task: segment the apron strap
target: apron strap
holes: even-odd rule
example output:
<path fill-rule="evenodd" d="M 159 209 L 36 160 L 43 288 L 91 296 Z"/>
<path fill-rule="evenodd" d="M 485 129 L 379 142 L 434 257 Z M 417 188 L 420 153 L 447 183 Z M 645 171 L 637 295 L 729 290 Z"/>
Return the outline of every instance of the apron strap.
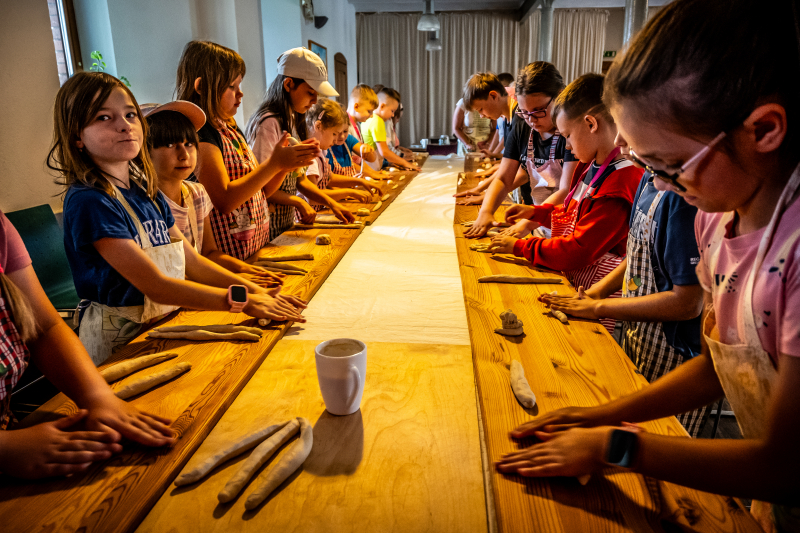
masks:
<path fill-rule="evenodd" d="M 596 183 L 614 159 L 619 155 L 621 151 L 620 147 L 615 147 L 606 158 L 596 173 L 589 185 L 589 189 L 592 189 Z M 590 165 L 566 197 L 564 203 L 565 211 L 569 206 L 569 204 L 577 189 L 583 181 L 584 176 L 589 172 L 591 165 Z"/>
<path fill-rule="evenodd" d="M 667 191 L 659 191 L 653 199 L 647 214 L 647 224 L 643 231 L 643 236 L 645 241 L 649 244 L 650 242 L 650 234 L 652 229 L 654 213 L 661 201 L 666 192 Z"/>
<path fill-rule="evenodd" d="M 551 161 L 555 159 L 555 154 L 557 143 L 559 142 L 560 136 L 560 132 L 556 131 L 553 136 L 551 142 L 549 157 Z"/>
<path fill-rule="evenodd" d="M 182 183 L 181 186 L 181 193 L 188 210 L 187 216 L 188 216 L 190 230 L 195 249 L 199 253 L 201 254 L 202 244 L 199 240 L 199 234 L 196 213 L 193 196 L 186 185 Z"/>
<path fill-rule="evenodd" d="M 109 181 L 110 184 L 114 191 L 117 199 L 122 205 L 132 219 L 139 235 L 142 249 L 148 249 L 153 247 L 148 235 L 135 212 L 117 187 L 117 186 Z"/>

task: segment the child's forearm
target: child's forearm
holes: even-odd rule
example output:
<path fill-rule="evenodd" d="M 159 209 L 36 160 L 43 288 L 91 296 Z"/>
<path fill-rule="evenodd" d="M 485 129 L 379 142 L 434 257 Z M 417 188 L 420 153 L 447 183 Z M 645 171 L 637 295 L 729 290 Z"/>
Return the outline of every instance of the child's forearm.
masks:
<path fill-rule="evenodd" d="M 594 299 L 599 300 L 607 298 L 619 290 L 622 286 L 627 265 L 627 258 L 624 258 L 620 264 L 606 276 L 586 291 L 587 296 Z"/>
<path fill-rule="evenodd" d="M 299 207 L 301 200 L 296 196 L 292 195 L 280 190 L 276 190 L 269 198 L 270 202 L 282 205 L 289 205 L 295 207 Z"/>
<path fill-rule="evenodd" d="M 657 322 L 690 320 L 699 316 L 702 305 L 702 289 L 700 285 L 680 286 L 675 285 L 672 290 L 654 293 L 637 297 L 605 299 L 597 302 L 596 313 L 600 318 L 613 318 L 620 321 L 643 322 Z"/>
<path fill-rule="evenodd" d="M 328 184 L 333 187 L 354 187 L 363 185 L 362 180 L 354 177 L 340 175 L 336 174 L 332 174 Z"/>
<path fill-rule="evenodd" d="M 320 204 L 330 206 L 331 204 L 331 198 L 327 194 L 327 190 L 325 193 L 321 190 L 309 180 L 305 177 L 297 181 L 297 189 L 301 192 L 312 202 L 316 204 Z"/>
<path fill-rule="evenodd" d="M 400 157 L 393 153 L 385 142 L 377 143 L 378 150 L 382 157 L 388 161 L 395 166 L 404 167 L 409 163 Z"/>

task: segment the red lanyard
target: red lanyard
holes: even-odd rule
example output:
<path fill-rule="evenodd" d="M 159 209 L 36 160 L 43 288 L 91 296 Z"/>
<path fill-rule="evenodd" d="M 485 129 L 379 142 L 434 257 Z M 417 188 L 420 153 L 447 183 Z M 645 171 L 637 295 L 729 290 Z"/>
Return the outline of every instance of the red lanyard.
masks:
<path fill-rule="evenodd" d="M 603 174 L 613 160 L 619 155 L 621 151 L 620 147 L 616 147 L 607 157 L 593 178 L 589 185 L 589 189 L 591 189 L 597 181 Z M 564 206 L 564 210 L 568 209 L 569 204 L 579 186 L 583 180 L 583 175 L 581 178 L 576 184 L 565 199 Z M 585 171 L 588 172 L 589 168 Z"/>

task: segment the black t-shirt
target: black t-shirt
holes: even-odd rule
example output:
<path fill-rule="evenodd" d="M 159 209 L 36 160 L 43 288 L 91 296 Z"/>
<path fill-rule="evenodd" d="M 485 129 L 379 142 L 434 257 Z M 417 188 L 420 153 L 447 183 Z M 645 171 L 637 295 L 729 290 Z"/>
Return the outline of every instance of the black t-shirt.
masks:
<path fill-rule="evenodd" d="M 531 132 L 531 128 L 524 119 L 515 114 L 511 124 L 511 134 L 506 138 L 503 157 L 519 161 L 523 168 L 526 168 L 528 142 Z M 534 132 L 534 145 L 535 163 L 537 167 L 542 165 L 548 160 L 553 137 L 542 139 L 538 132 Z M 577 160 L 570 151 L 566 149 L 566 140 L 563 136 L 559 136 L 554 158 L 561 163 Z"/>
<path fill-rule="evenodd" d="M 222 153 L 223 150 L 221 133 L 216 129 L 207 121 L 198 132 L 199 141 L 212 144 L 219 148 Z M 244 138 L 244 134 L 237 125 L 235 128 Z"/>

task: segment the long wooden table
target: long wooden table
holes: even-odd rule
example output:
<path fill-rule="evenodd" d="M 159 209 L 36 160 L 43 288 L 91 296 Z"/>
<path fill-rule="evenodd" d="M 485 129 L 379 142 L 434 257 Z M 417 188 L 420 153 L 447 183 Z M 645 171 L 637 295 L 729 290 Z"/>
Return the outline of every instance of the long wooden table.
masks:
<path fill-rule="evenodd" d="M 136 527 L 202 442 L 292 323 L 278 323 L 264 328 L 264 334 L 259 342 L 198 342 L 150 339 L 143 333 L 109 359 L 103 367 L 131 358 L 166 350 L 178 353 L 178 357 L 167 364 L 186 362 L 193 364 L 190 371 L 155 389 L 129 401 L 142 410 L 172 419 L 179 437 L 171 449 L 152 449 L 130 445 L 120 454 L 107 461 L 93 464 L 85 473 L 71 477 L 28 482 L 0 476 L 0 512 L 5 511 L 2 531 L 129 531 Z M 352 229 L 316 229 L 288 231 L 260 251 L 258 259 L 286 253 L 314 253 L 315 261 L 292 262 L 310 271 L 305 276 L 286 276 L 285 290 L 302 298 L 311 299 L 362 231 L 363 227 Z M 159 325 L 182 325 L 239 324 L 255 326 L 257 321 L 242 313 L 182 311 L 166 318 Z M 25 426 L 74 413 L 77 409 L 73 402 L 61 393 L 25 419 Z M 317 246 L 314 238 L 322 232 L 332 236 L 331 246 Z M 116 390 L 139 374 L 112 385 Z M 407 184 L 414 178 L 412 172 L 403 182 Z M 371 214 L 373 221 L 382 210 Z"/>
<path fill-rule="evenodd" d="M 599 405 L 649 385 L 602 325 L 595 321 L 570 318 L 568 326 L 548 315 L 537 296 L 557 290 L 561 295 L 575 292 L 561 275 L 534 270 L 523 259 L 471 251 L 468 246 L 475 241 L 464 238 L 465 229 L 460 223 L 477 218 L 478 207 L 458 206 L 454 219 L 454 233 L 457 245 L 487 451 L 490 463 L 521 447 L 509 438 L 509 431 L 535 417 L 562 407 Z M 582 486 L 573 478 L 533 479 L 515 475 L 501 475 L 493 469 L 491 478 L 498 528 L 502 532 L 662 532 L 676 529 L 703 532 L 742 531 L 761 532 L 760 528 L 737 500 L 686 488 L 610 467 Z M 510 388 L 509 365 L 513 359 L 521 362 L 538 401 L 534 409 L 525 409 L 517 401 Z M 537 285 L 482 284 L 477 281 L 481 275 L 502 274 L 562 278 L 563 284 Z M 499 313 L 511 308 L 524 323 L 524 337 L 506 337 L 493 333 L 500 324 Z M 642 424 L 649 432 L 675 436 L 688 436 L 675 417 Z M 467 177 L 460 190 L 477 186 L 477 179 Z M 500 220 L 504 211 L 502 207 L 496 216 Z"/>

